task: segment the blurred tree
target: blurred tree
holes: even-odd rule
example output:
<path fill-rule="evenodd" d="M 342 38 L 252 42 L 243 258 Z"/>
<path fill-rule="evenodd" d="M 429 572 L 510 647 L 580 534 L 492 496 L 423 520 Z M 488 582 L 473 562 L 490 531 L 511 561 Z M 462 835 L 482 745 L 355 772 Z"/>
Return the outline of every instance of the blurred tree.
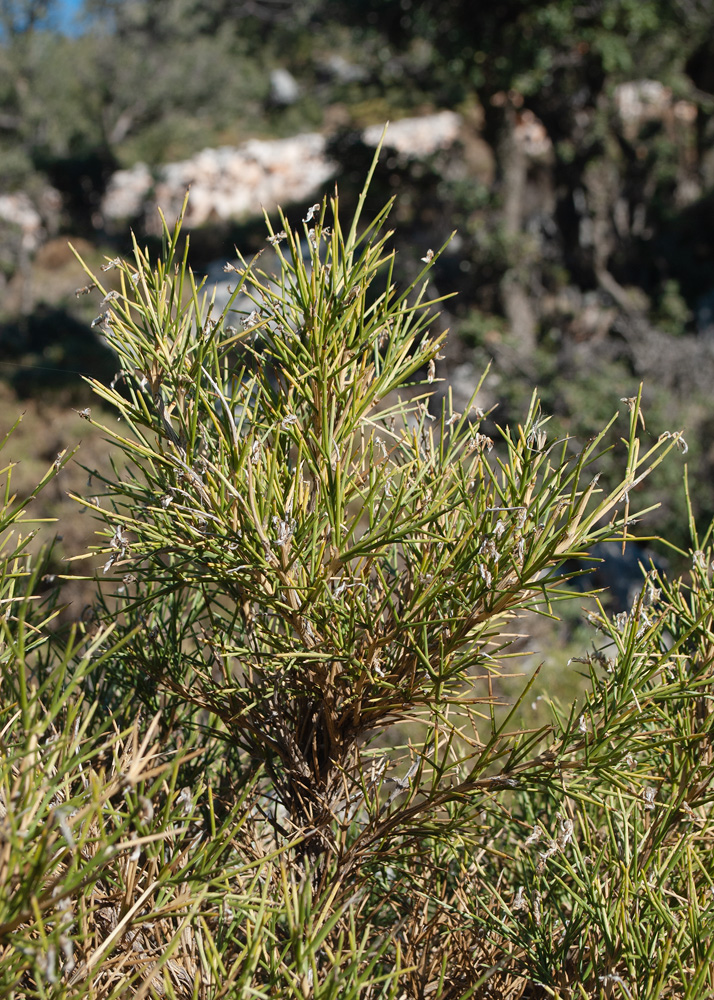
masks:
<path fill-rule="evenodd" d="M 52 14 L 56 13 L 59 5 L 56 0 L 0 0 L 0 28 L 4 37 L 15 39 L 19 36 L 25 34 L 42 25 L 46 25 Z"/>
<path fill-rule="evenodd" d="M 221 3 L 185 0 L 87 0 L 73 35 L 57 30 L 62 7 L 56 0 L 0 0 L 0 151 L 5 167 L 1 184 L 5 190 L 27 185 L 34 172 L 40 171 L 65 192 L 70 210 L 89 219 L 107 176 L 121 161 L 177 159 L 205 145 L 239 139 L 240 122 L 252 117 L 258 122 L 269 87 L 266 63 L 263 16 L 279 17 L 288 8 L 284 2 L 251 4 L 243 19 L 224 17 Z"/>
<path fill-rule="evenodd" d="M 674 54 L 676 70 L 714 19 L 713 0 L 591 0 L 585 3 L 575 0 L 497 0 L 487 5 L 457 0 L 323 0 L 322 15 L 357 25 L 368 25 L 383 35 L 395 50 L 407 50 L 416 43 L 430 46 L 430 58 L 424 62 L 420 81 L 433 94 L 439 89 L 443 100 L 455 99 L 474 89 L 486 94 L 514 89 L 533 99 L 553 90 L 569 76 L 579 90 L 598 90 L 606 73 L 666 73 Z M 562 99 L 574 96 L 571 87 Z"/>
<path fill-rule="evenodd" d="M 617 203 L 644 219 L 640 232 L 670 210 L 677 184 L 676 148 L 666 134 L 657 147 L 626 141 L 600 98 L 621 82 L 649 77 L 670 88 L 676 98 L 693 96 L 691 81 L 686 74 L 687 60 L 714 28 L 714 2 L 707 0 L 501 0 L 479 5 L 461 0 L 323 0 L 328 17 L 380 37 L 387 49 L 382 62 L 399 59 L 416 95 L 433 104 L 452 107 L 477 101 L 482 109 L 482 134 L 497 152 L 498 174 L 494 202 L 487 210 L 500 209 L 498 231 L 491 234 L 501 249 L 500 308 L 519 332 L 525 351 L 534 348 L 537 320 L 531 305 L 542 292 L 545 243 L 554 248 L 553 233 L 558 232 L 565 271 L 586 287 L 601 286 L 625 301 L 608 267 L 617 265 L 625 275 L 642 256 L 641 239 L 614 226 L 613 215 Z M 546 208 L 546 198 L 535 209 L 527 203 L 527 181 L 541 168 L 524 154 L 522 139 L 528 125 L 539 121 L 552 144 L 547 171 L 553 209 Z M 596 242 L 581 245 L 581 221 L 597 217 Z M 591 202 L 605 185 L 610 176 L 607 204 L 598 209 Z M 591 190 L 583 180 L 591 166 L 590 177 L 598 182 Z M 613 246 L 618 245 L 617 262 L 609 261 Z M 538 237 L 543 223 L 549 232 Z"/>

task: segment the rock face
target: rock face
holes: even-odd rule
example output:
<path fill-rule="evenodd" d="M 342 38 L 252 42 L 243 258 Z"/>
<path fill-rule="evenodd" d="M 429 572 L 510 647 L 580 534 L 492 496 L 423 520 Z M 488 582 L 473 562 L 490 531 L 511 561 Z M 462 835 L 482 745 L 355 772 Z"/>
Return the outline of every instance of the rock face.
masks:
<path fill-rule="evenodd" d="M 427 156 L 453 145 L 459 137 L 462 121 L 460 114 L 449 111 L 443 111 L 435 114 L 402 119 L 389 124 L 384 140 L 384 146 L 408 158 L 417 158 Z M 377 146 L 384 131 L 384 124 L 367 126 L 362 135 L 363 141 L 368 145 Z"/>
<path fill-rule="evenodd" d="M 178 216 L 187 188 L 191 191 L 185 223 L 189 229 L 209 222 L 240 218 L 260 213 L 261 206 L 269 208 L 310 198 L 335 173 L 336 167 L 325 155 L 326 139 L 318 133 L 307 133 L 287 139 L 265 141 L 253 139 L 239 146 L 204 150 L 190 159 L 157 167 L 154 176 L 143 162 L 113 175 L 102 203 L 102 214 L 107 225 L 133 218 L 142 218 L 147 229 L 156 231 L 160 226 L 156 209 L 159 205 L 169 219 Z"/>
<path fill-rule="evenodd" d="M 185 223 L 188 229 L 221 220 L 238 219 L 258 214 L 262 207 L 272 211 L 278 204 L 285 205 L 321 196 L 323 185 L 335 175 L 338 166 L 326 156 L 326 137 L 318 133 L 308 133 L 281 140 L 250 140 L 240 146 L 204 150 L 190 159 L 160 166 L 153 171 L 143 163 L 115 173 L 109 183 L 101 208 L 103 221 L 107 228 L 123 228 L 127 220 L 140 220 L 147 231 L 159 231 L 158 205 L 170 220 L 178 215 L 187 189 L 191 191 Z M 384 145 L 405 157 L 423 157 L 453 144 L 459 136 L 461 116 L 444 110 L 438 114 L 406 119 L 390 124 Z M 376 146 L 382 136 L 383 125 L 365 128 L 362 138 L 366 144 Z"/>
<path fill-rule="evenodd" d="M 139 162 L 130 168 L 115 172 L 111 177 L 101 205 L 102 221 L 111 228 L 111 223 L 116 220 L 129 220 L 141 217 L 149 206 L 150 196 L 154 183 L 154 179 L 150 169 L 145 163 Z"/>
<path fill-rule="evenodd" d="M 691 102 L 683 100 L 674 101 L 671 89 L 658 81 L 644 79 L 620 84 L 615 88 L 613 96 L 615 110 L 621 123 L 625 136 L 633 140 L 644 123 L 653 121 L 662 122 L 670 129 L 676 121 L 689 125 L 694 124 L 698 113 L 696 105 Z"/>
<path fill-rule="evenodd" d="M 278 105 L 290 105 L 296 102 L 300 96 L 300 86 L 290 72 L 284 68 L 277 67 L 273 69 L 270 74 L 270 90 L 271 100 Z"/>
<path fill-rule="evenodd" d="M 49 233 L 56 231 L 61 207 L 61 195 L 54 188 L 46 187 L 34 202 L 27 193 L 21 191 L 0 195 L 0 221 L 16 228 L 21 235 L 21 250 L 26 253 L 32 253 L 40 246 Z"/>

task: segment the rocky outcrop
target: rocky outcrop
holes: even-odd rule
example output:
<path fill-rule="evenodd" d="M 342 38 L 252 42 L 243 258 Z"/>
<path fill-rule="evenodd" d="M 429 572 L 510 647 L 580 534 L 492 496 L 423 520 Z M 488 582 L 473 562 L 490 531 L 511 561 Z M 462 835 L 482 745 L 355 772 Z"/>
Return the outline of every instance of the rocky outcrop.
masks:
<path fill-rule="evenodd" d="M 443 111 L 435 114 L 406 118 L 390 123 L 387 128 L 383 145 L 407 158 L 419 158 L 428 156 L 455 143 L 459 137 L 463 119 L 459 114 L 449 111 Z M 368 126 L 362 133 L 363 142 L 376 148 L 386 128 L 383 124 Z"/>
<path fill-rule="evenodd" d="M 265 141 L 252 139 L 238 147 L 206 149 L 190 159 L 160 166 L 152 173 L 143 162 L 112 175 L 102 205 L 102 215 L 108 227 L 128 219 L 141 219 L 148 231 L 159 228 L 158 206 L 171 219 L 178 215 L 187 190 L 191 192 L 185 223 L 188 228 L 229 219 L 238 219 L 259 213 L 262 206 L 271 209 L 278 205 L 309 199 L 335 173 L 336 167 L 326 158 L 324 137 L 316 133 L 307 133 L 287 139 Z"/>
<path fill-rule="evenodd" d="M 61 207 L 61 196 L 54 188 L 46 187 L 34 201 L 24 190 L 0 195 L 0 221 L 16 229 L 20 235 L 22 252 L 33 253 L 49 235 L 56 231 Z"/>
<path fill-rule="evenodd" d="M 101 220 L 109 229 L 113 228 L 113 223 L 140 218 L 151 208 L 151 194 L 154 187 L 154 177 L 149 167 L 144 162 L 139 162 L 130 168 L 115 172 L 111 177 L 101 204 Z"/>
<path fill-rule="evenodd" d="M 319 133 L 308 133 L 280 140 L 250 140 L 240 146 L 204 150 L 190 159 L 157 167 L 152 171 L 144 162 L 115 173 L 110 180 L 101 208 L 102 219 L 108 229 L 123 228 L 127 220 L 139 220 L 147 232 L 159 229 L 158 206 L 169 219 L 178 216 L 187 188 L 191 192 L 185 224 L 190 229 L 212 222 L 244 218 L 274 207 L 308 200 L 321 195 L 323 187 L 336 173 L 337 165 L 327 157 L 327 138 Z M 383 145 L 406 157 L 423 157 L 452 145 L 459 136 L 461 117 L 453 112 L 445 111 L 436 114 L 400 120 L 389 126 Z M 382 137 L 383 124 L 365 129 L 362 138 L 366 144 L 376 146 Z"/>
<path fill-rule="evenodd" d="M 661 122 L 670 127 L 677 121 L 690 125 L 697 119 L 697 108 L 694 103 L 684 100 L 673 100 L 672 89 L 655 80 L 642 79 L 623 83 L 614 88 L 613 98 L 615 110 L 627 139 L 634 140 L 643 124 L 654 121 Z"/>

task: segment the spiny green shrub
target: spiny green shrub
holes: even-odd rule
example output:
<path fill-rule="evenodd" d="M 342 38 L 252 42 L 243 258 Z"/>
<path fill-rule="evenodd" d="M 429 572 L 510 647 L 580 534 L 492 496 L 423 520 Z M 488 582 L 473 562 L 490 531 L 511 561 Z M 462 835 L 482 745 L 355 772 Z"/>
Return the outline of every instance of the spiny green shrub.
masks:
<path fill-rule="evenodd" d="M 5 467 L 0 523 L 0 993 L 5 997 L 114 997 L 162 992 L 162 976 L 182 990 L 197 975 L 202 982 L 234 984 L 238 979 L 216 964 L 212 938 L 221 913 L 232 906 L 247 928 L 255 919 L 269 926 L 272 915 L 255 886 L 258 874 L 253 853 L 243 851 L 235 839 L 250 810 L 242 797 L 217 821 L 208 803 L 205 819 L 210 826 L 210 839 L 203 836 L 204 815 L 196 803 L 206 795 L 205 784 L 179 788 L 176 780 L 190 759 L 205 756 L 202 749 L 188 744 L 180 755 L 167 756 L 156 738 L 159 718 L 120 727 L 102 712 L 93 680 L 131 635 L 118 638 L 113 622 L 99 627 L 91 636 L 78 624 L 60 637 L 52 630 L 58 609 L 40 595 L 48 552 L 33 560 L 27 555 L 37 522 L 25 516 L 25 507 L 72 457 L 60 455 L 35 491 L 21 501 L 12 494 L 12 464 Z M 205 924 L 193 927 L 189 947 L 184 930 L 199 911 Z M 270 869 L 273 860 L 266 858 L 260 870 Z"/>
<path fill-rule="evenodd" d="M 681 438 L 678 432 L 642 447 L 639 395 L 628 401 L 625 434 L 617 439 L 613 422 L 582 448 L 550 438 L 535 395 L 523 425 L 487 437 L 477 391 L 463 414 L 435 394 L 441 336 L 431 335 L 435 305 L 426 292 L 432 251 L 414 250 L 425 265 L 409 288 L 396 288 L 385 211 L 366 226 L 359 220 L 365 193 L 346 231 L 336 198 L 313 207 L 303 223 L 304 244 L 282 213 L 278 233 L 268 223 L 273 267 L 239 258 L 232 300 L 220 314 L 188 266 L 178 221 L 157 260 L 135 244 L 133 261 L 116 260 L 122 290 L 110 293 L 90 274 L 103 300 L 99 321 L 121 369 L 112 386 L 92 385 L 113 416 L 81 415 L 104 428 L 113 458 L 112 473 L 95 473 L 95 495 L 76 498 L 99 518 L 105 562 L 96 606 L 96 633 L 45 639 L 46 657 L 23 659 L 16 642 L 3 667 L 9 677 L 18 657 L 27 676 L 46 679 L 32 690 L 32 713 L 9 714 L 16 729 L 8 774 L 26 775 L 37 854 L 27 906 L 0 926 L 0 972 L 13 996 L 340 997 L 699 997 L 712 994 L 711 748 L 712 597 L 710 535 L 698 543 L 691 581 L 669 583 L 650 571 L 632 610 L 613 619 L 593 612 L 585 698 L 535 731 L 520 722 L 521 704 L 539 682 L 535 671 L 513 704 L 505 704 L 501 679 L 510 671 L 520 617 L 529 611 L 551 616 L 568 593 L 566 567 L 581 562 L 594 542 L 628 538 L 633 492 Z M 592 467 L 609 446 L 622 456 L 622 476 L 602 489 Z M 37 749 L 57 729 L 51 768 Z M 8 856 L 21 863 L 19 839 Z"/>

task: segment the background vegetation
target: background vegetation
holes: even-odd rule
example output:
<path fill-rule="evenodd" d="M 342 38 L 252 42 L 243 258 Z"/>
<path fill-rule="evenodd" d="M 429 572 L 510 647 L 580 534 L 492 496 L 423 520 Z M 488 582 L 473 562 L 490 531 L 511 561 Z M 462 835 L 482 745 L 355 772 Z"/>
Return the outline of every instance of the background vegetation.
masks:
<path fill-rule="evenodd" d="M 460 295 L 443 309 L 443 323 L 455 330 L 445 368 L 473 384 L 490 358 L 497 362 L 484 390 L 504 420 L 521 417 L 533 384 L 542 387 L 544 407 L 563 431 L 589 436 L 619 397 L 631 396 L 642 379 L 654 437 L 669 426 L 686 426 L 690 455 L 700 471 L 691 493 L 696 516 L 705 524 L 714 511 L 707 487 L 712 469 L 709 388 L 714 371 L 709 343 L 712 326 L 712 34 L 714 10 L 709 0 L 599 0 L 593 3 L 504 1 L 482 9 L 458 2 L 433 3 L 264 0 L 198 3 L 187 0 L 90 0 L 72 7 L 48 0 L 3 3 L 0 13 L 0 152 L 4 193 L 24 192 L 45 217 L 47 246 L 27 251 L 22 229 L 6 223 L 0 242 L 4 291 L 0 334 L 6 378 L 21 395 L 47 398 L 48 390 L 77 393 L 77 368 L 111 379 L 111 363 L 87 329 L 92 304 L 75 298 L 76 272 L 63 249 L 66 236 L 89 241 L 81 246 L 88 260 L 128 250 L 125 233 L 108 234 L 97 209 L 111 172 L 141 159 L 152 165 L 190 155 L 204 147 L 318 129 L 331 136 L 344 204 L 353 205 L 372 155 L 358 139 L 361 126 L 444 108 L 458 110 L 465 119 L 459 146 L 421 161 L 386 156 L 373 182 L 371 210 L 399 190 L 399 246 L 439 246 L 454 229 L 459 235 L 432 274 L 435 291 Z M 261 245 L 260 226 L 247 219 L 194 233 L 192 262 L 197 269 L 229 255 L 234 244 L 247 253 Z M 657 528 L 686 545 L 684 502 L 674 473 L 660 488 Z M 634 112 L 619 87 L 644 80 L 655 87 Z M 288 70 L 296 87 L 289 100 L 278 96 L 271 73 Z M 531 125 L 546 145 L 525 152 L 520 139 Z M 61 204 L 45 205 L 47 181 L 60 194 Z"/>

